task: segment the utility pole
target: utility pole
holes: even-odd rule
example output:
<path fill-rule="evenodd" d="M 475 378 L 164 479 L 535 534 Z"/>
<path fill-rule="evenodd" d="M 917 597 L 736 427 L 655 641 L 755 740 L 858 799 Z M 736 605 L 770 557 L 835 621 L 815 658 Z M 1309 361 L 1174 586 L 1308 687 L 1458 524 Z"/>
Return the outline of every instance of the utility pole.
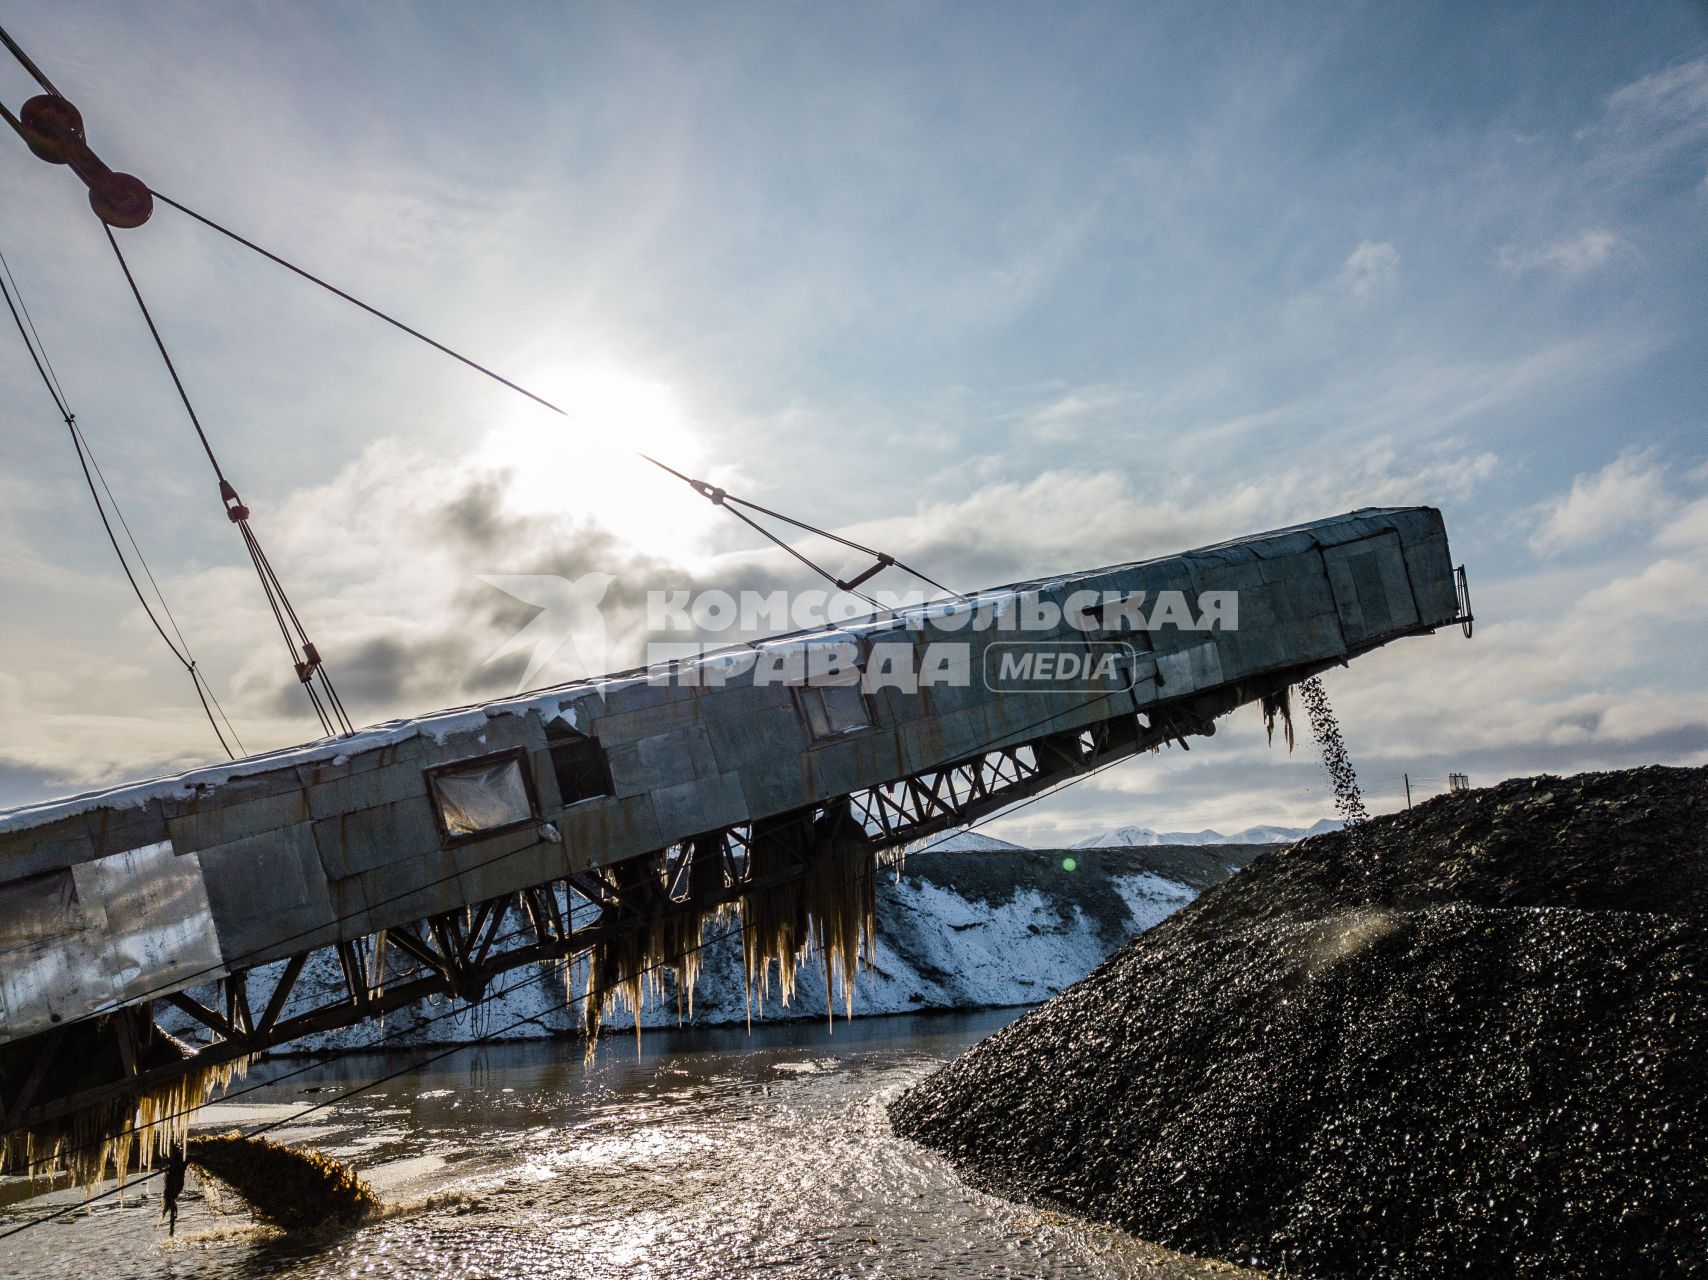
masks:
<path fill-rule="evenodd" d="M 1412 806 L 1410 784 L 1409 781 L 1409 773 L 1402 773 L 1402 777 L 1405 786 L 1406 806 L 1409 811 Z"/>

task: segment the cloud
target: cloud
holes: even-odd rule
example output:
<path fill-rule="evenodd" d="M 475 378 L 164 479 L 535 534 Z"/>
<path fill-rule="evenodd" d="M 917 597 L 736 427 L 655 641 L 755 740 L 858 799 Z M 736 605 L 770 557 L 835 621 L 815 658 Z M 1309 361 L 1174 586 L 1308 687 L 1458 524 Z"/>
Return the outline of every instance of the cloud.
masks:
<path fill-rule="evenodd" d="M 1083 387 L 1067 391 L 1026 415 L 1025 425 L 1039 439 L 1050 441 L 1068 440 L 1076 437 L 1087 422 L 1104 422 L 1113 416 L 1113 411 L 1130 406 L 1135 398 L 1131 394 L 1117 388 L 1101 387 Z"/>
<path fill-rule="evenodd" d="M 1682 549 L 1708 553 L 1708 495 L 1696 499 L 1674 514 L 1658 532 L 1654 541 L 1658 547 L 1675 550 Z M 1708 468 L 1697 472 L 1693 477 L 1700 483 L 1708 484 Z"/>
<path fill-rule="evenodd" d="M 1539 247 L 1502 246 L 1497 255 L 1501 269 L 1518 274 L 1538 270 L 1551 270 L 1570 278 L 1584 275 L 1607 263 L 1622 244 L 1620 238 L 1604 228 L 1592 228 L 1572 237 L 1568 237 Z"/>
<path fill-rule="evenodd" d="M 0 809 L 32 802 L 68 787 L 67 780 L 57 772 L 7 757 L 0 757 Z"/>
<path fill-rule="evenodd" d="M 1370 505 L 1438 504 L 1465 499 L 1500 470 L 1497 456 L 1453 442 L 1419 448 L 1379 436 L 1347 448 L 1329 470 L 1306 457 L 1253 478 L 1230 482 L 1218 471 L 1153 481 L 1118 470 L 1051 469 L 1029 480 L 990 481 L 962 498 L 921 504 L 912 515 L 854 526 L 850 534 L 871 545 L 885 546 L 920 566 L 940 567 L 951 585 L 974 586 L 1155 556 Z"/>
<path fill-rule="evenodd" d="M 1586 594 L 1580 603 L 1585 613 L 1610 625 L 1622 627 L 1640 618 L 1683 619 L 1708 616 L 1708 567 L 1696 561 L 1669 558 L 1652 562 L 1638 574 L 1615 580 Z"/>
<path fill-rule="evenodd" d="M 1608 96 L 1601 118 L 1577 132 L 1578 140 L 1595 148 L 1601 160 L 1616 177 L 1630 182 L 1678 165 L 1683 154 L 1708 147 L 1708 57 L 1702 57 L 1643 76 Z"/>
<path fill-rule="evenodd" d="M 1386 241 L 1375 242 L 1366 240 L 1360 243 L 1347 258 L 1336 278 L 1337 284 L 1358 302 L 1365 302 L 1395 289 L 1399 276 L 1400 254 L 1392 242 Z"/>
<path fill-rule="evenodd" d="M 1551 555 L 1605 539 L 1624 530 L 1660 520 L 1676 503 L 1667 489 L 1664 471 L 1647 452 L 1627 452 L 1593 474 L 1576 476 L 1569 492 L 1540 505 L 1536 510 L 1537 528 L 1528 540 L 1530 548 L 1538 555 Z"/>

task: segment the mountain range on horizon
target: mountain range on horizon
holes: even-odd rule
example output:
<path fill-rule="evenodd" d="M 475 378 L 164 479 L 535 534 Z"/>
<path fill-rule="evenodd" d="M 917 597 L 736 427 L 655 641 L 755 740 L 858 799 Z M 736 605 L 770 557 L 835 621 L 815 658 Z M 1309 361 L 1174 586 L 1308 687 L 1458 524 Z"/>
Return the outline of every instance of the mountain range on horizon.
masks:
<path fill-rule="evenodd" d="M 1312 836 L 1339 829 L 1344 824 L 1338 819 L 1322 819 L 1305 829 L 1262 824 L 1228 835 L 1210 828 L 1194 832 L 1161 832 L 1144 826 L 1126 825 L 1109 829 L 1073 844 L 1072 848 L 1088 849 L 1174 845 L 1253 844 L 1287 844 Z M 925 839 L 914 852 L 975 852 L 1012 851 L 1029 847 L 970 830 L 960 830 Z"/>
<path fill-rule="evenodd" d="M 1194 832 L 1160 832 L 1147 827 L 1132 825 L 1116 827 L 1077 842 L 1074 848 L 1094 848 L 1167 845 L 1250 844 L 1287 844 L 1312 836 L 1340 829 L 1345 824 L 1339 819 L 1322 819 L 1307 828 L 1295 828 L 1271 825 L 1253 826 L 1232 834 L 1225 834 L 1209 828 Z"/>

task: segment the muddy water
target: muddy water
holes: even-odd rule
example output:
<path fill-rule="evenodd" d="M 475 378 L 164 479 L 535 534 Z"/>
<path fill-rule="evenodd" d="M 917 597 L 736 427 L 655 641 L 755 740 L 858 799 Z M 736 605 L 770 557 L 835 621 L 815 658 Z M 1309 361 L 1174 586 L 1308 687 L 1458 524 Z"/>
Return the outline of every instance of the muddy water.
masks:
<path fill-rule="evenodd" d="M 158 1184 L 0 1242 L 0 1274 L 106 1280 L 134 1277 L 516 1277 L 943 1276 L 1180 1277 L 1205 1269 L 1115 1232 L 1002 1201 L 967 1189 L 939 1159 L 890 1135 L 882 1109 L 889 1097 L 1014 1016 L 1000 1013 L 870 1019 L 835 1027 L 799 1023 L 744 1031 L 649 1034 L 638 1059 L 632 1041 L 608 1040 L 593 1068 L 584 1069 L 575 1043 L 545 1042 L 474 1049 L 308 1115 L 306 1108 L 404 1064 L 398 1057 L 348 1056 L 279 1081 L 301 1062 L 266 1063 L 248 1078 L 277 1082 L 206 1114 L 212 1128 L 285 1118 L 274 1139 L 309 1144 L 356 1163 L 389 1205 L 384 1219 L 327 1239 L 295 1242 L 260 1231 L 237 1204 L 218 1204 L 191 1180 L 175 1242 L 158 1226 Z M 63 1192 L 0 1209 L 0 1231 L 77 1197 Z"/>

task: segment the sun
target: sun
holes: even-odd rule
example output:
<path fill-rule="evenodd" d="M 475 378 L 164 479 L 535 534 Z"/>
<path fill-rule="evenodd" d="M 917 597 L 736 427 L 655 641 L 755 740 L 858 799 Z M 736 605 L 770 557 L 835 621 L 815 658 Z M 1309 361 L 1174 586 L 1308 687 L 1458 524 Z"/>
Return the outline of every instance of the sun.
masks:
<path fill-rule="evenodd" d="M 603 365 L 555 370 L 537 379 L 545 397 L 567 410 L 568 418 L 522 406 L 491 430 L 473 452 L 476 465 L 505 473 L 505 507 L 515 517 L 569 516 L 598 522 L 635 550 L 678 561 L 696 559 L 717 513 L 684 484 L 639 457 L 644 452 L 688 475 L 698 476 L 704 456 L 700 438 L 672 387 Z"/>

